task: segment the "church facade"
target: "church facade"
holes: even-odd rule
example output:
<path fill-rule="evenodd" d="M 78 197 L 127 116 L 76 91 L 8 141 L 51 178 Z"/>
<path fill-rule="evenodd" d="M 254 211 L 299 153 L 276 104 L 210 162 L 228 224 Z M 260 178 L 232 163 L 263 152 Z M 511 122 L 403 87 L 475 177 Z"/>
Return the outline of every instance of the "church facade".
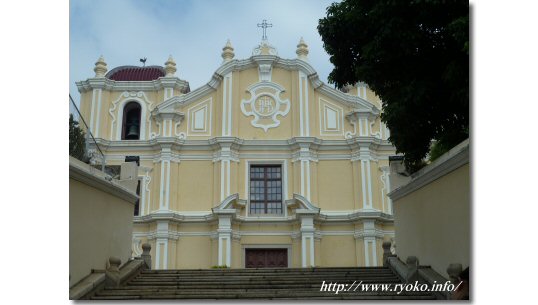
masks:
<path fill-rule="evenodd" d="M 222 51 L 223 62 L 206 85 L 191 91 L 188 83 L 176 76 L 176 64 L 171 56 L 162 66 L 137 67 L 123 66 L 109 70 L 102 56 L 95 64 L 95 77 L 77 83 L 81 98 L 81 111 L 106 158 L 106 165 L 118 165 L 127 160 L 138 160 L 139 202 L 135 208 L 132 256 L 141 255 L 141 245 L 147 242 L 152 245 L 153 269 L 233 267 L 377 266 L 382 264 L 382 241 L 394 238 L 392 201 L 386 196 L 390 188 L 388 156 L 396 154 L 388 140 L 389 132 L 379 118 L 381 105 L 375 94 L 365 85 L 348 86 L 343 93 L 322 82 L 308 60 L 308 47 L 302 39 L 297 46 L 297 58 L 281 59 L 276 49 L 264 38 L 247 59 L 234 59 L 234 50 L 229 41 Z"/>

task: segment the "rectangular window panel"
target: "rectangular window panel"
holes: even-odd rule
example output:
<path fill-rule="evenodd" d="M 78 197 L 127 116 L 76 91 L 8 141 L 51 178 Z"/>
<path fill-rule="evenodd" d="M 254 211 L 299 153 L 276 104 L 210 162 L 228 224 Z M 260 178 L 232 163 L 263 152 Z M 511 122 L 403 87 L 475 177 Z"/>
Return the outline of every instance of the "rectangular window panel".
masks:
<path fill-rule="evenodd" d="M 250 214 L 283 214 L 282 201 L 282 196 L 281 165 L 252 165 L 250 168 Z"/>

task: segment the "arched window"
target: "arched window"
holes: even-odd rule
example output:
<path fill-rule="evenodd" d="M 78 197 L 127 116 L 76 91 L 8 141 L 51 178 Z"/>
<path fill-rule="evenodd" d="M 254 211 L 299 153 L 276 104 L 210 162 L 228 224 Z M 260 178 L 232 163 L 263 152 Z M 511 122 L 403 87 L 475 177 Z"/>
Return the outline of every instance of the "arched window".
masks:
<path fill-rule="evenodd" d="M 140 140 L 141 108 L 140 104 L 136 102 L 130 102 L 125 105 L 123 111 L 122 134 L 122 140 Z"/>

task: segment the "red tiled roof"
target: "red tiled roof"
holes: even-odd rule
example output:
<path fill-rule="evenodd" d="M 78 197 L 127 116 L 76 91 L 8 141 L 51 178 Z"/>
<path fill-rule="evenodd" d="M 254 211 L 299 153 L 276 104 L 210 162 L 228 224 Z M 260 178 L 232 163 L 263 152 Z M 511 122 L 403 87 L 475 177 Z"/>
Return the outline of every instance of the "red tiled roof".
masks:
<path fill-rule="evenodd" d="M 140 67 L 134 66 L 121 66 L 113 69 L 107 73 L 106 77 L 112 80 L 121 81 L 148 81 L 155 80 L 166 75 L 163 67 L 157 66 Z"/>

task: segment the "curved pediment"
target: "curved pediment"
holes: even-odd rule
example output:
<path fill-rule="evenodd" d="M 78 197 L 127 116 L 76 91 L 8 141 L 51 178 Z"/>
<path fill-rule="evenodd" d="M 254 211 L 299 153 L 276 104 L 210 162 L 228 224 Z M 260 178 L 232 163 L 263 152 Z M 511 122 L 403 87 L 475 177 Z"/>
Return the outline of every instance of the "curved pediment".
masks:
<path fill-rule="evenodd" d="M 311 86 L 322 94 L 341 104 L 361 110 L 372 111 L 379 111 L 375 105 L 360 97 L 347 94 L 333 88 L 320 80 L 316 70 L 306 61 L 299 59 L 284 59 L 274 55 L 256 55 L 247 59 L 239 60 L 233 60 L 223 63 L 215 72 L 208 83 L 186 94 L 175 96 L 166 100 L 156 107 L 161 109 L 173 107 L 175 108 L 184 106 L 196 101 L 204 96 L 212 93 L 220 86 L 225 75 L 234 72 L 245 71 L 249 69 L 256 69 L 261 70 L 260 67 L 280 68 L 289 71 L 300 71 L 306 75 Z"/>

